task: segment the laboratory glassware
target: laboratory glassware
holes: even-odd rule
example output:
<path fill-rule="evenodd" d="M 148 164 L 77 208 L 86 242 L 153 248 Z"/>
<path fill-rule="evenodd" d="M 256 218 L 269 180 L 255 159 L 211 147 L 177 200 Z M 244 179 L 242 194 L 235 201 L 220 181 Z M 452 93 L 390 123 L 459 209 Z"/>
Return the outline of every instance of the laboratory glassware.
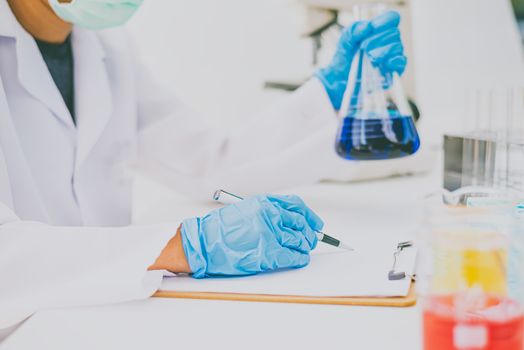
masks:
<path fill-rule="evenodd" d="M 420 141 L 410 107 L 400 82 L 400 76 L 395 72 L 385 77 L 377 67 L 373 66 L 370 59 L 362 47 L 354 56 L 349 73 L 347 85 L 339 113 L 339 126 L 336 139 L 336 151 L 339 156 L 349 160 L 378 160 L 396 158 L 408 156 L 416 152 L 420 146 Z M 361 20 L 369 20 L 386 11 L 386 6 L 380 3 L 355 6 L 353 11 L 356 19 Z"/>
<path fill-rule="evenodd" d="M 466 108 L 464 122 L 462 128 L 444 136 L 444 187 L 451 191 L 461 188 L 465 192 L 469 187 L 473 191 L 477 192 L 497 190 L 510 190 L 524 192 L 524 89 L 512 87 L 510 88 L 477 88 L 467 92 L 465 104 Z"/>
<path fill-rule="evenodd" d="M 454 205 L 446 204 L 441 193 L 429 197 L 426 201 L 424 224 L 422 228 L 424 239 L 419 243 L 423 253 L 418 275 L 419 293 L 423 300 L 423 314 L 424 350 L 447 350 L 464 349 L 487 350 L 521 350 L 524 345 L 524 312 L 522 301 L 516 298 L 512 290 L 523 278 L 522 252 L 513 254 L 512 231 L 519 227 L 515 223 L 515 203 L 514 198 L 501 199 L 501 197 L 470 199 L 466 205 Z"/>

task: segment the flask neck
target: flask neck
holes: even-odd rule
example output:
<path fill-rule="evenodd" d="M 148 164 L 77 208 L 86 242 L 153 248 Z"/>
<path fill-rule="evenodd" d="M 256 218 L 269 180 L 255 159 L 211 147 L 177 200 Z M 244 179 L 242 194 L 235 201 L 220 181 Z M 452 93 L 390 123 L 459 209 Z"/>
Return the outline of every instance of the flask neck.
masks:
<path fill-rule="evenodd" d="M 353 6 L 353 16 L 355 21 L 368 21 L 372 19 L 377 16 L 382 14 L 388 10 L 388 8 L 386 4 L 382 2 L 372 2 L 370 3 L 360 4 Z"/>

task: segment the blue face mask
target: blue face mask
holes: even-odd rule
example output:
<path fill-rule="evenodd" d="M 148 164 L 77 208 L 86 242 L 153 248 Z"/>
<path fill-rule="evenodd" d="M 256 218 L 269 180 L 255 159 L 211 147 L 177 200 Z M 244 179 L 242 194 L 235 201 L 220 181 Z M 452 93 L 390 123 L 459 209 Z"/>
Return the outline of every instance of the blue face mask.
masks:
<path fill-rule="evenodd" d="M 57 0 L 49 0 L 50 5 L 57 15 L 65 21 L 69 22 L 82 27 L 90 29 L 101 29 L 119 26 L 127 22 L 142 4 L 143 0 L 73 0 L 69 3 L 60 2 Z"/>

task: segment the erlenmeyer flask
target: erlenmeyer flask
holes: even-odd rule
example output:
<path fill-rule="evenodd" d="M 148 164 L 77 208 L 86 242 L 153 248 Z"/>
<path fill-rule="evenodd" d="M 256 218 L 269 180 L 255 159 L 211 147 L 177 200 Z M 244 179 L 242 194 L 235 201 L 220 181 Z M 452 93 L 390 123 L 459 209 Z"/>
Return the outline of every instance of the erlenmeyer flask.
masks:
<path fill-rule="evenodd" d="M 407 156 L 416 152 L 420 146 L 420 142 L 410 107 L 401 85 L 399 75 L 395 72 L 389 77 L 384 77 L 377 67 L 373 66 L 367 54 L 361 49 L 355 56 L 351 65 L 347 86 L 339 114 L 340 118 L 336 144 L 336 152 L 342 157 L 349 160 L 377 160 L 397 158 Z M 363 20 L 369 20 L 385 11 L 386 7 L 382 4 L 355 5 L 354 12 L 356 19 Z"/>

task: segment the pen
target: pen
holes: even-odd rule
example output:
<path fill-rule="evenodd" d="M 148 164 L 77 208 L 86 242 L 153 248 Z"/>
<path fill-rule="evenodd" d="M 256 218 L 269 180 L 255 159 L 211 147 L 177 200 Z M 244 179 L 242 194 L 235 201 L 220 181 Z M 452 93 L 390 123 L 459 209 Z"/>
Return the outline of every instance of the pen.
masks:
<path fill-rule="evenodd" d="M 355 250 L 350 246 L 335 238 L 324 233 L 320 231 L 316 231 L 318 240 L 321 242 L 337 247 L 351 251 Z M 215 201 L 219 201 L 225 204 L 231 204 L 239 200 L 243 200 L 243 198 L 230 192 L 220 189 L 214 192 L 213 198 Z"/>

